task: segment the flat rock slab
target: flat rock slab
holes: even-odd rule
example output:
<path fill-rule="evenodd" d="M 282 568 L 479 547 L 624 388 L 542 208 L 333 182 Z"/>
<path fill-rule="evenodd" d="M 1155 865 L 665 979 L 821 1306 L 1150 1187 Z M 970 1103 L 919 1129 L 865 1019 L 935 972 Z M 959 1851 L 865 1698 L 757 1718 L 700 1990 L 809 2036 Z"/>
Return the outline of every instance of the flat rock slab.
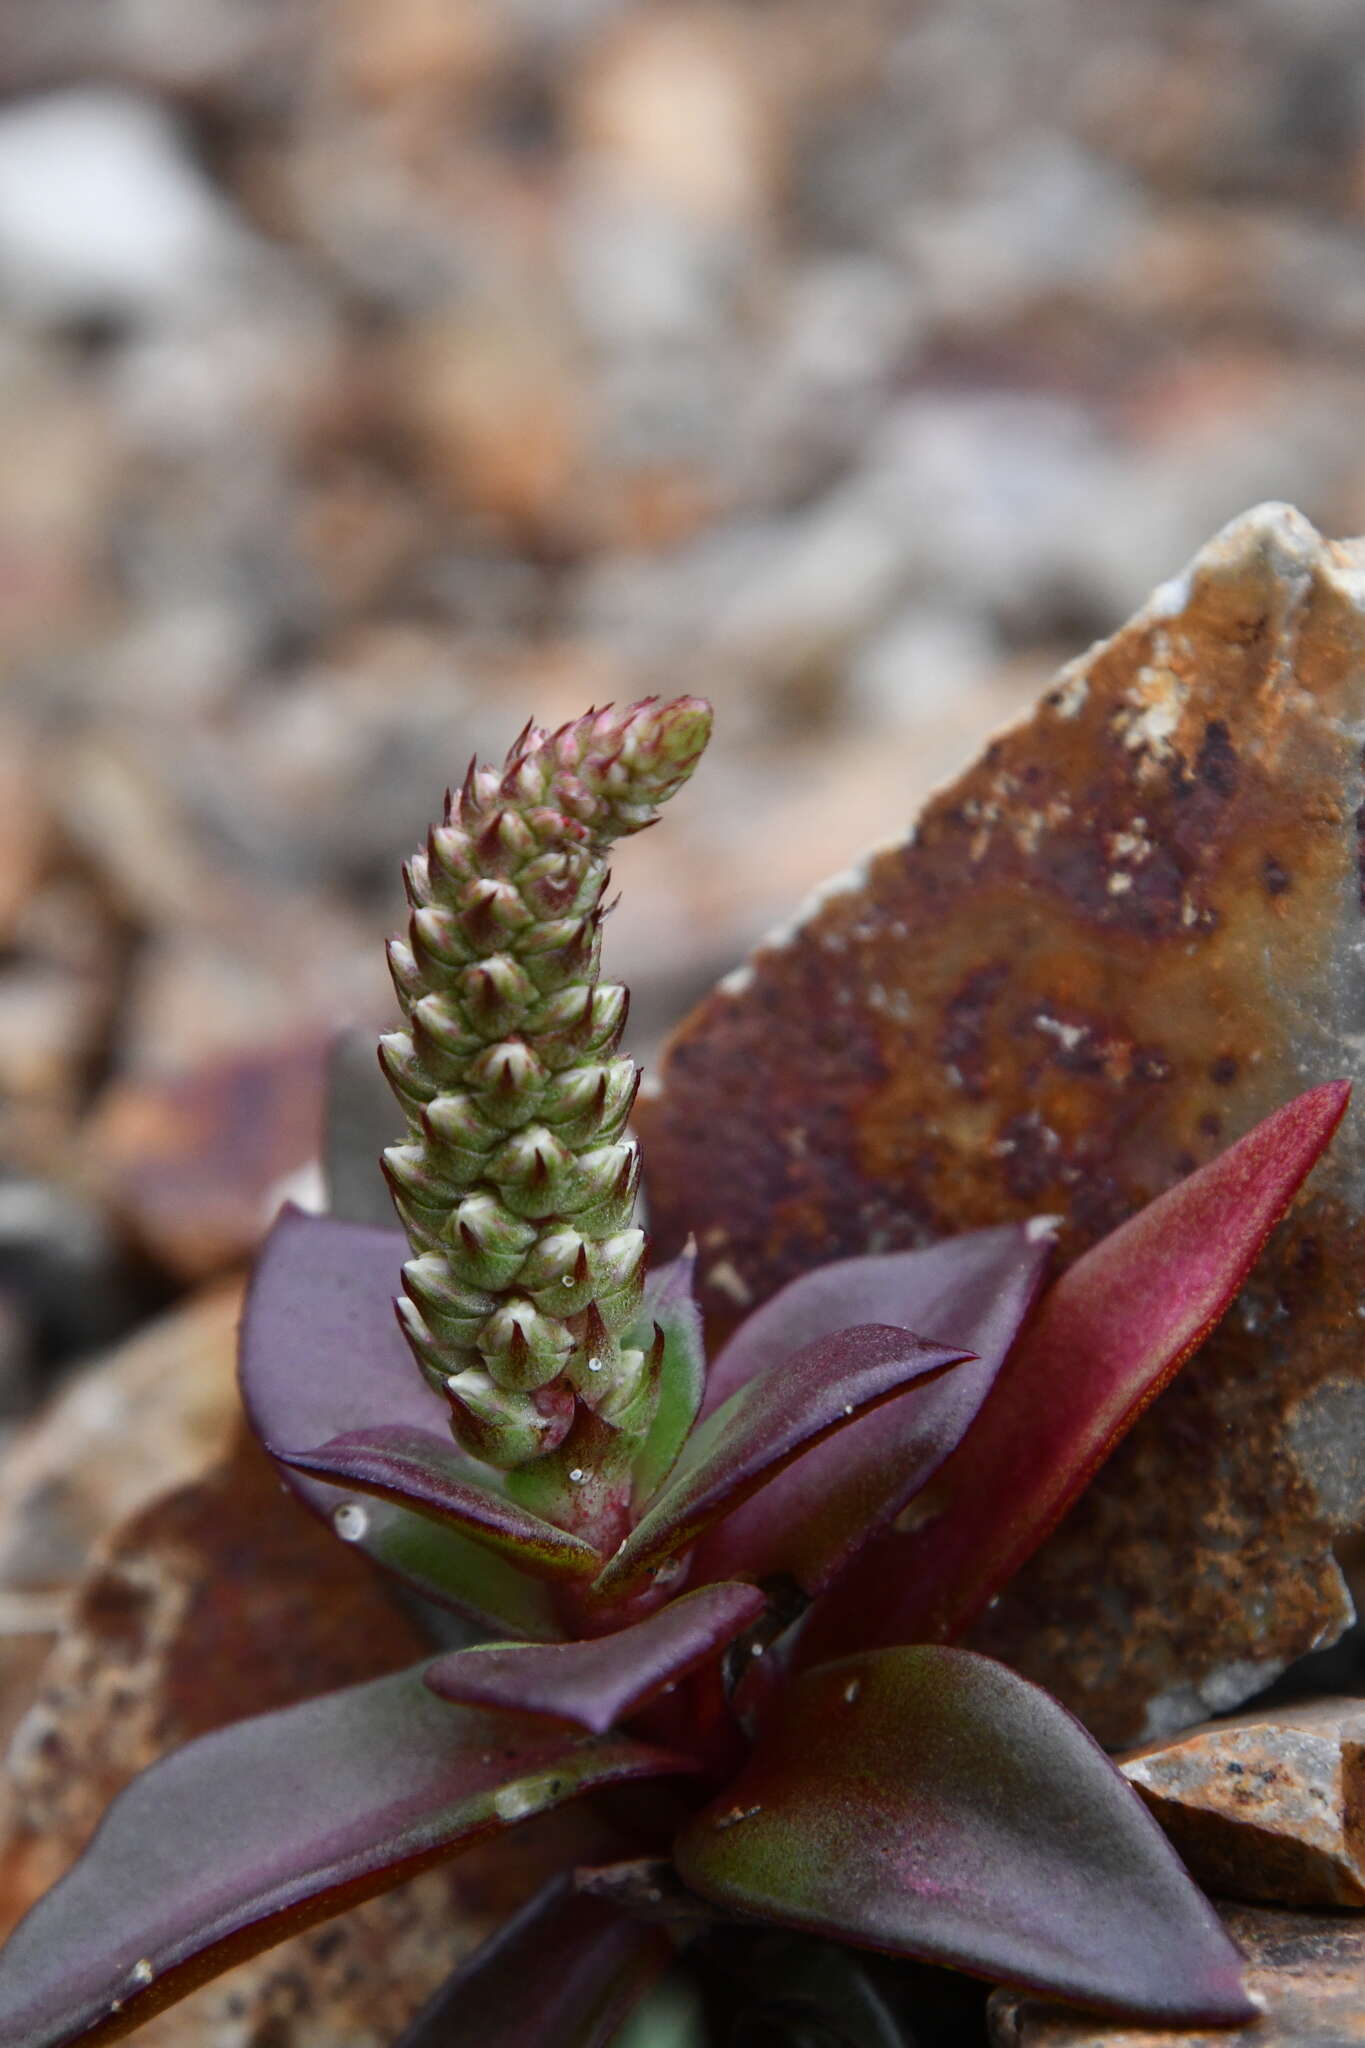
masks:
<path fill-rule="evenodd" d="M 1256 1711 L 1186 1731 L 1176 1740 L 1147 1746 L 1122 1761 L 1121 1768 L 1154 1814 L 1191 1872 L 1206 1889 L 1221 1896 L 1293 1906 L 1365 1906 L 1365 1699 L 1351 1697 Z"/>
<path fill-rule="evenodd" d="M 1228 1930 L 1247 1958 L 1246 1985 L 1263 2010 L 1263 2017 L 1242 2027 L 1183 2031 L 1098 2020 L 1043 2004 L 1027 1994 L 1000 1991 L 993 1996 L 988 2007 L 991 2048 L 1346 2048 L 1365 2041 L 1365 1925 L 1357 1918 L 1231 1906 L 1223 1914 Z"/>
<path fill-rule="evenodd" d="M 1292 508 L 1266 505 L 1234 522 L 1118 634 L 1063 670 L 1030 717 L 1001 734 L 959 781 L 930 802 L 916 830 L 837 883 L 703 1002 L 671 1041 L 654 1095 L 641 1103 L 653 1226 L 665 1253 L 696 1232 L 708 1312 L 722 1328 L 812 1264 L 1047 1212 L 1062 1216 L 1061 1256 L 1074 1255 L 1303 1088 L 1365 1067 L 1365 924 L 1360 840 L 1365 726 L 1365 543 L 1327 544 Z M 1352 1614 L 1332 1545 L 1365 1522 L 1365 1162 L 1358 1109 L 1222 1328 L 1131 1434 L 1086 1496 L 970 1640 L 1049 1686 L 1114 1747 L 1158 1737 L 1241 1703 L 1299 1654 L 1338 1635 Z"/>

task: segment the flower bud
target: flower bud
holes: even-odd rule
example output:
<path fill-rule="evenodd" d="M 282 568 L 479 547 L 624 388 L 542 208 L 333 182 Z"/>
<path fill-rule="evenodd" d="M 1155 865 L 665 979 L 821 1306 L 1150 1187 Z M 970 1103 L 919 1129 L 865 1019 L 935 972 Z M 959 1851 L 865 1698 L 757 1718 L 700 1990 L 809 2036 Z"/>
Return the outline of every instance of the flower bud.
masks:
<path fill-rule="evenodd" d="M 467 1368 L 447 1378 L 444 1389 L 452 1410 L 452 1428 L 462 1447 L 475 1457 L 506 1471 L 548 1455 L 560 1446 L 572 1426 L 575 1410 L 573 1391 L 567 1386 L 545 1388 L 529 1395 L 498 1388 L 481 1368 Z"/>
<path fill-rule="evenodd" d="M 558 1376 L 575 1350 L 573 1336 L 564 1324 L 541 1312 L 530 1300 L 517 1296 L 504 1298 L 478 1332 L 477 1346 L 492 1380 L 501 1388 L 530 1393 Z"/>

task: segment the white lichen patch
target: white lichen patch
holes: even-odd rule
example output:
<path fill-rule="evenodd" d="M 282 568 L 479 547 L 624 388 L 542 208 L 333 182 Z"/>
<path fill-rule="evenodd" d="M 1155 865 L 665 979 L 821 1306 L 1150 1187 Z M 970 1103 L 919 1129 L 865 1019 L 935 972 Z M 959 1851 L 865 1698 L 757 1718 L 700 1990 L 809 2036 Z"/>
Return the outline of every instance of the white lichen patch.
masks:
<path fill-rule="evenodd" d="M 1112 728 L 1123 747 L 1139 756 L 1138 776 L 1150 775 L 1175 755 L 1173 740 L 1179 728 L 1189 688 L 1174 669 L 1158 661 L 1138 669 L 1130 698 L 1113 715 Z"/>
<path fill-rule="evenodd" d="M 1044 1035 L 1052 1037 L 1067 1051 L 1074 1051 L 1090 1034 L 1090 1026 L 1069 1024 L 1044 1012 L 1037 1012 L 1033 1020 L 1035 1029 Z"/>
<path fill-rule="evenodd" d="M 1057 718 L 1067 720 L 1075 718 L 1087 702 L 1090 694 L 1090 685 L 1087 673 L 1080 667 L 1072 665 L 1063 670 L 1060 681 L 1046 700 Z"/>

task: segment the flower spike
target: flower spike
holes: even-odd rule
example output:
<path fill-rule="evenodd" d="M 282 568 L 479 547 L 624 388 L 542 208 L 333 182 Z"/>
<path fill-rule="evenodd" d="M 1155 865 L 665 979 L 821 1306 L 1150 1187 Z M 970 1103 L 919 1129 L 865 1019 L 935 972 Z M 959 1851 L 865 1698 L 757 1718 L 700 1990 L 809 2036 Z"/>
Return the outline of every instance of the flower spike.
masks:
<path fill-rule="evenodd" d="M 476 1457 L 507 1469 L 536 1462 L 562 1444 L 581 1401 L 613 1425 L 648 1429 L 649 1352 L 624 1341 L 641 1305 L 646 1239 L 633 1222 L 640 1162 L 626 1127 L 639 1079 L 633 1061 L 618 1052 L 627 1009 L 625 990 L 599 980 L 600 935 L 610 842 L 645 828 L 691 773 L 710 735 L 711 707 L 694 697 L 593 711 L 552 733 L 528 723 L 500 769 L 474 763 L 404 875 L 411 912 L 406 939 L 392 942 L 389 960 L 406 1027 L 381 1039 L 380 1062 L 408 1122 L 407 1140 L 386 1150 L 384 1171 L 412 1247 L 397 1308 L 403 1332 L 426 1379 L 448 1402 L 457 1439 Z"/>

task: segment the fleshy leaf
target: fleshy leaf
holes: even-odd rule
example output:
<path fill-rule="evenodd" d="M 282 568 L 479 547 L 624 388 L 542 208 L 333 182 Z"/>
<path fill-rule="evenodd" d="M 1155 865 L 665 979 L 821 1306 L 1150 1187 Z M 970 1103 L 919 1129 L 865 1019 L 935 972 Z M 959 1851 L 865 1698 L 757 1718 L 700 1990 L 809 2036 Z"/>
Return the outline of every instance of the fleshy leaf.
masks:
<path fill-rule="evenodd" d="M 291 1469 L 331 1480 L 350 1489 L 408 1507 L 425 1518 L 448 1525 L 482 1545 L 520 1561 L 537 1576 L 561 1578 L 590 1577 L 601 1567 L 601 1558 L 585 1540 L 542 1519 L 514 1501 L 468 1481 L 469 1462 L 448 1436 L 402 1423 L 343 1433 L 310 1452 L 290 1452 L 271 1445 L 272 1456 Z"/>
<path fill-rule="evenodd" d="M 446 2048 L 459 2039 L 484 2048 L 606 2048 L 627 2016 L 671 1961 L 673 1949 L 661 1930 L 632 1921 L 574 1890 L 571 1877 L 554 1879 L 457 1970 L 400 2038 L 396 2048 Z"/>
<path fill-rule="evenodd" d="M 706 1585 L 641 1620 L 610 1635 L 573 1643 L 480 1646 L 447 1654 L 427 1668 L 426 1682 L 440 1697 L 472 1706 L 540 1715 L 603 1734 L 725 1647 L 765 1610 L 765 1597 L 752 1585 Z"/>
<path fill-rule="evenodd" d="M 1001 1665 L 967 1651 L 925 1646 L 868 1653 L 805 1674 L 738 1779 L 683 1831 L 674 1859 L 685 1882 L 720 1905 L 801 1929 L 1034 1987 L 1102 2009 L 1174 2024 L 1230 2024 L 1255 2015 L 1241 1985 L 1237 1953 L 1142 1804 L 1092 1738 L 1050 1696 Z"/>
<path fill-rule="evenodd" d="M 965 1440 L 934 1482 L 936 1515 L 911 1532 L 888 1534 L 869 1545 L 840 1586 L 838 1599 L 812 1614 L 801 1649 L 807 1665 L 854 1647 L 953 1638 L 962 1632 L 1043 1541 L 1140 1413 L 1166 1385 L 1231 1304 L 1271 1231 L 1334 1133 L 1350 1094 L 1344 1081 L 1311 1090 L 1269 1117 L 1225 1152 L 1153 1201 L 1080 1258 L 1045 1295 Z"/>
<path fill-rule="evenodd" d="M 1025 1224 L 970 1233 L 924 1250 L 836 1261 L 798 1278 L 753 1313 L 717 1358 L 708 1377 L 708 1408 L 801 1344 L 861 1321 L 880 1320 L 967 1348 L 977 1356 L 936 1381 L 921 1384 L 804 1456 L 705 1534 L 695 1568 L 698 1578 L 789 1576 L 811 1597 L 822 1591 L 868 1540 L 908 1502 L 953 1451 L 978 1412 L 1037 1292 L 1050 1250 L 1049 1228 Z"/>
<path fill-rule="evenodd" d="M 403 1425 L 434 1432 L 447 1431 L 447 1410 L 416 1368 L 391 1308 L 408 1248 L 402 1232 L 308 1215 L 286 1205 L 268 1236 L 256 1264 L 242 1325 L 239 1376 L 250 1425 L 265 1444 L 317 1446 L 338 1435 L 374 1427 Z M 351 1520 L 350 1539 L 375 1562 L 428 1597 L 497 1630 L 553 1639 L 559 1632 L 543 1585 L 453 1529 L 437 1527 L 406 1509 L 378 1504 Z M 291 1486 L 313 1511 L 331 1522 L 351 1503 L 347 1490 L 283 1467 Z M 469 1484 L 484 1484 L 493 1476 L 473 1460 L 464 1460 Z"/>
<path fill-rule="evenodd" d="M 867 1324 L 822 1337 L 767 1368 L 730 1396 L 691 1436 L 669 1480 L 595 1583 L 602 1594 L 622 1592 L 688 1545 L 718 1516 L 730 1510 L 797 1456 L 862 1413 L 902 1392 L 909 1383 L 940 1374 L 969 1355 L 890 1326 Z"/>
<path fill-rule="evenodd" d="M 671 1471 L 701 1408 L 707 1375 L 703 1324 L 692 1290 L 696 1256 L 693 1248 L 648 1275 L 640 1318 L 627 1340 L 647 1350 L 656 1326 L 664 1340 L 654 1421 L 633 1465 L 637 1500 L 647 1503 Z"/>
<path fill-rule="evenodd" d="M 111 2042 L 229 1965 L 394 1884 L 489 1833 L 610 1782 L 690 1768 L 686 1761 L 623 1739 L 571 1738 L 535 1723 L 496 1719 L 437 1701 L 416 1668 L 225 1728 L 183 1747 L 141 1775 L 115 1800 L 83 1858 L 27 1915 L 0 1956 L 0 2038 L 14 2048 L 56 2048 L 73 2041 Z"/>

